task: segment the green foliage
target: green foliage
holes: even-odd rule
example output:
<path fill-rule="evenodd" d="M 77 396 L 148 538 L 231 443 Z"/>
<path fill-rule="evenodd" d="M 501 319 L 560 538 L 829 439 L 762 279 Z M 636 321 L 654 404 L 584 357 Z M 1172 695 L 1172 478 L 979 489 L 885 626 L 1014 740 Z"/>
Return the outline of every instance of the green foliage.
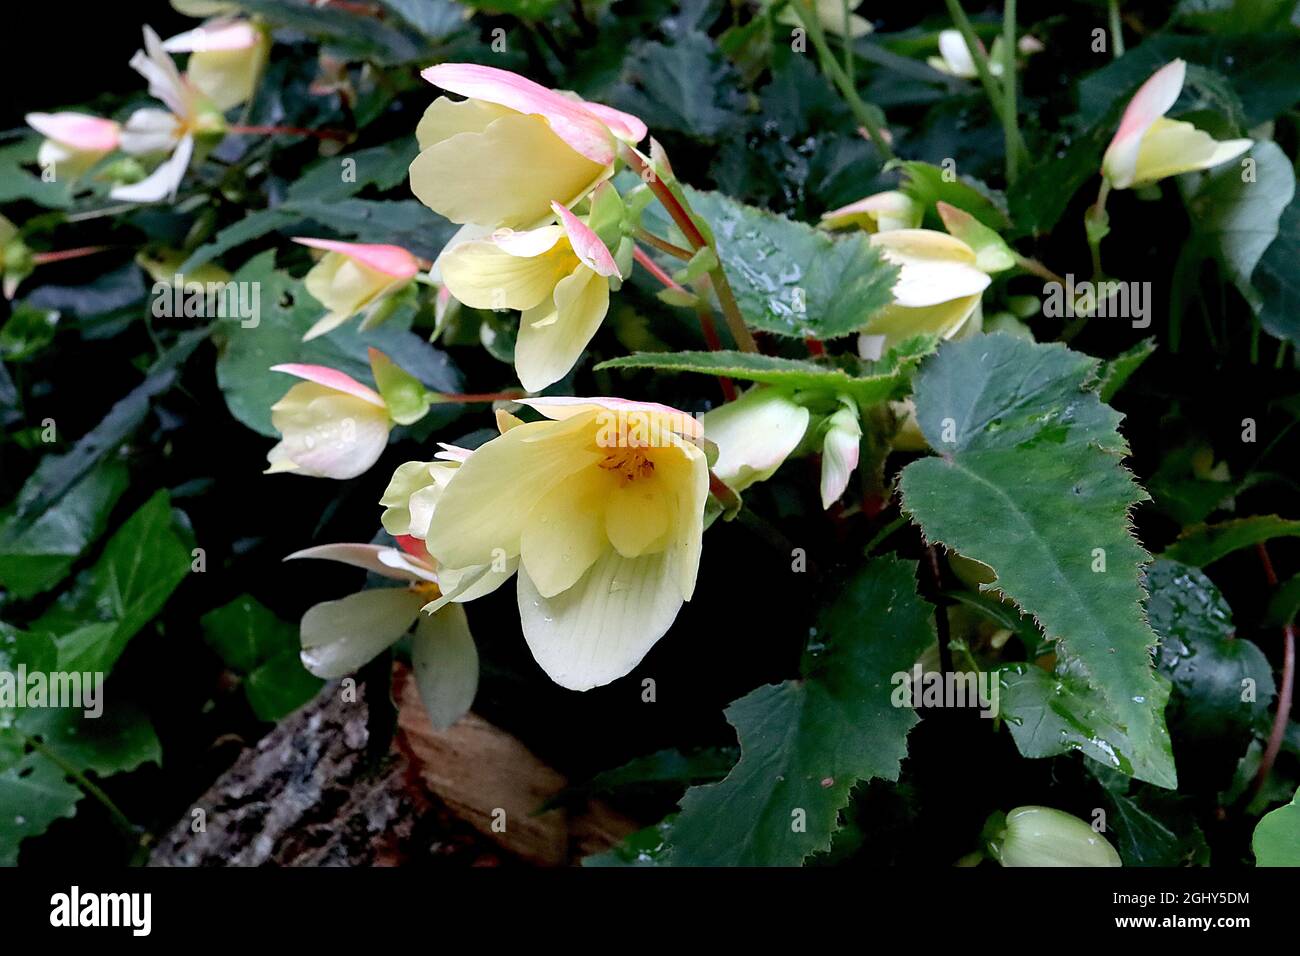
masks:
<path fill-rule="evenodd" d="M 1300 790 L 1290 803 L 1271 812 L 1261 819 L 1254 832 L 1253 845 L 1257 865 L 1270 867 L 1279 866 L 1295 867 L 1300 865 Z"/>
<path fill-rule="evenodd" d="M 1119 462 L 1128 449 L 1118 430 L 1119 416 L 1083 387 L 1094 367 L 1093 361 L 1057 345 L 1037 345 L 997 334 L 944 345 L 922 369 L 915 386 L 918 421 L 930 444 L 945 454 L 908 465 L 901 478 L 904 506 L 931 539 L 993 568 L 997 588 L 1035 616 L 1071 668 L 1100 692 L 1110 715 L 1132 741 L 1134 774 L 1164 786 L 1174 786 L 1175 776 L 1162 714 L 1165 694 L 1150 665 L 1155 639 L 1142 614 L 1139 570 L 1148 557 L 1131 533 L 1129 510 L 1145 496 Z"/>
<path fill-rule="evenodd" d="M 255 598 L 246 594 L 205 614 L 200 621 L 204 639 L 230 669 L 241 676 L 250 705 L 260 720 L 276 721 L 291 713 L 316 695 L 323 682 L 306 671 L 299 658 L 300 643 L 296 626 L 282 620 Z"/>
<path fill-rule="evenodd" d="M 800 679 L 759 688 L 727 708 L 727 719 L 736 727 L 741 749 L 740 760 L 724 781 L 688 790 L 671 831 L 668 861 L 675 865 L 797 865 L 813 853 L 826 849 L 854 784 L 872 778 L 897 779 L 908 732 L 917 720 L 910 708 L 896 706 L 894 674 L 906 671 L 933 640 L 929 606 L 915 594 L 915 564 L 888 557 L 874 560 L 845 584 L 819 621 L 817 632 L 826 649 L 806 656 Z"/>

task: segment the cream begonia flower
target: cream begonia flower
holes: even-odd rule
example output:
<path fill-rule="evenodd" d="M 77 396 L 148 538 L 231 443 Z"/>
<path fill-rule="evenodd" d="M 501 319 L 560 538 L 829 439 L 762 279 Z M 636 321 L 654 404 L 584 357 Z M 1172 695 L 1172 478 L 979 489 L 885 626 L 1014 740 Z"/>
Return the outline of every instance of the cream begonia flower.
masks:
<path fill-rule="evenodd" d="M 430 615 L 420 614 L 421 608 L 443 583 L 440 572 L 422 549 L 400 550 L 377 545 L 341 543 L 313 547 L 288 555 L 286 559 L 325 559 L 349 565 L 404 583 L 406 587 L 370 589 L 311 607 L 302 618 L 300 629 L 302 663 L 309 672 L 324 679 L 334 679 L 355 672 L 399 640 L 415 625 L 411 646 L 412 669 L 424 707 L 435 729 L 447 729 L 468 712 L 477 690 L 479 671 L 478 655 L 463 607 L 452 605 Z"/>
<path fill-rule="evenodd" d="M 296 472 L 309 476 L 348 479 L 364 473 L 382 455 L 393 423 L 383 399 L 378 393 L 339 371 L 318 365 L 285 364 L 272 367 L 272 371 L 284 372 L 306 380 L 291 388 L 272 408 L 272 422 L 283 438 L 268 454 L 269 464 L 266 473 Z"/>
<path fill-rule="evenodd" d="M 924 206 L 902 191 L 885 191 L 864 198 L 834 210 L 824 213 L 821 218 L 821 225 L 830 229 L 858 227 L 872 233 L 900 229 L 917 228 L 923 219 Z"/>
<path fill-rule="evenodd" d="M 215 107 L 223 112 L 250 100 L 269 57 L 271 39 L 268 33 L 246 20 L 228 20 L 209 23 L 170 38 L 162 44 L 168 52 L 189 52 L 185 76 L 192 85 L 209 98 Z"/>
<path fill-rule="evenodd" d="M 701 418 L 705 436 L 718 447 L 718 456 L 713 466 L 713 473 L 733 490 L 741 493 L 752 484 L 769 479 L 799 444 L 807 429 L 810 417 L 809 409 L 796 402 L 780 389 L 760 386 L 751 389 L 736 399 L 707 412 Z"/>
<path fill-rule="evenodd" d="M 1219 142 L 1190 123 L 1166 119 L 1164 115 L 1176 102 L 1184 86 L 1186 62 L 1177 58 L 1156 71 L 1139 89 L 1124 112 L 1120 125 L 1103 158 L 1102 173 L 1112 188 L 1121 189 L 1146 185 L 1172 175 L 1210 168 L 1239 156 L 1254 144 L 1251 139 L 1237 139 Z"/>
<path fill-rule="evenodd" d="M 560 223 L 523 232 L 498 231 L 489 238 L 459 242 L 439 257 L 440 276 L 454 297 L 469 307 L 487 309 L 517 309 L 522 312 L 515 352 L 515 369 L 524 388 L 534 393 L 559 380 L 569 372 L 599 327 L 608 310 L 611 278 L 620 274 L 613 256 L 596 234 L 562 204 L 552 204 Z"/>
<path fill-rule="evenodd" d="M 325 251 L 326 255 L 303 278 L 307 291 L 330 311 L 305 332 L 304 341 L 313 339 L 330 332 L 358 313 L 365 312 L 361 327 L 366 328 L 375 311 L 388 296 L 412 280 L 419 272 L 419 262 L 414 255 L 397 245 L 365 244 L 293 236 L 293 241 L 305 246 Z"/>
<path fill-rule="evenodd" d="M 35 112 L 26 114 L 25 122 L 45 137 L 38 151 L 37 162 L 44 168 L 52 168 L 56 177 L 62 169 L 74 179 L 80 177 L 119 145 L 121 127 L 117 122 L 96 116 L 74 112 L 46 113 Z"/>
<path fill-rule="evenodd" d="M 210 101 L 182 76 L 156 33 L 147 25 L 143 29 L 145 49 L 136 51 L 129 64 L 148 81 L 149 92 L 167 106 L 167 110 L 148 108 L 137 109 L 128 119 L 120 137 L 121 149 L 133 155 L 172 153 L 147 178 L 137 183 L 115 187 L 109 194 L 113 199 L 137 202 L 155 202 L 175 195 L 193 156 L 196 136 L 224 131 L 225 121 Z"/>
<path fill-rule="evenodd" d="M 646 125 L 634 116 L 546 88 L 508 71 L 472 64 L 440 64 L 421 73 L 428 82 L 467 98 L 460 102 L 441 97 L 431 104 L 415 131 L 421 151 L 409 169 L 412 191 L 424 204 L 455 223 L 477 225 L 486 228 L 528 229 L 550 219 L 552 201 L 572 206 L 613 174 L 619 140 L 633 145 L 646 137 Z"/>
<path fill-rule="evenodd" d="M 873 30 L 872 24 L 864 18 L 852 12 L 861 6 L 862 0 L 850 0 L 848 7 L 849 12 L 846 25 L 844 0 L 811 0 L 814 12 L 823 30 L 832 35 L 854 39 L 870 34 Z M 801 23 L 796 13 L 787 6 L 778 16 L 778 22 L 798 27 Z"/>
<path fill-rule="evenodd" d="M 453 567 L 486 566 L 497 557 L 519 558 L 518 603 L 524 636 L 537 662 L 557 684 L 579 691 L 602 685 L 629 673 L 669 628 L 682 605 L 693 593 L 699 564 L 709 477 L 704 452 L 692 442 L 703 432 L 697 419 L 666 406 L 605 398 L 545 398 L 524 401 L 550 420 L 517 424 L 477 449 L 458 469 L 439 499 L 426 538 L 427 549 L 441 564 Z"/>
<path fill-rule="evenodd" d="M 978 73 L 973 56 L 960 31 L 955 29 L 949 29 L 939 32 L 938 41 L 940 55 L 928 57 L 926 62 L 932 68 L 940 72 L 965 79 L 975 79 Z M 992 54 L 989 57 L 989 71 L 992 76 L 1000 77 L 1003 73 L 1001 36 L 995 40 Z"/>
<path fill-rule="evenodd" d="M 866 336 L 884 336 L 884 348 L 888 349 L 911 336 L 929 334 L 948 339 L 958 335 L 977 312 L 983 291 L 991 282 L 990 277 L 976 266 L 977 255 L 965 242 L 945 233 L 924 229 L 900 229 L 870 235 L 870 242 L 880 250 L 885 259 L 899 266 L 901 271 L 892 290 L 893 302 L 871 317 L 863 332 Z"/>
<path fill-rule="evenodd" d="M 859 462 L 861 430 L 857 405 L 848 397 L 840 397 L 840 407 L 828 419 L 822 449 L 822 466 L 820 488 L 823 510 L 828 509 L 842 497 Z"/>

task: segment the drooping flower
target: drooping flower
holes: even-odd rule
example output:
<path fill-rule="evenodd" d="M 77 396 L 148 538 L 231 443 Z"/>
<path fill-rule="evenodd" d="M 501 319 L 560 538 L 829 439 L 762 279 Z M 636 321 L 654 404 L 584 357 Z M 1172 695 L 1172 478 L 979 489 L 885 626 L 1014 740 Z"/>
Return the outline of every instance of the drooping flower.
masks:
<path fill-rule="evenodd" d="M 602 685 L 628 673 L 666 632 L 696 584 L 709 479 L 704 452 L 693 443 L 703 431 L 696 419 L 670 407 L 605 398 L 547 398 L 524 400 L 549 420 L 516 424 L 482 446 L 460 465 L 438 501 L 425 539 L 428 550 L 440 563 L 452 567 L 489 566 L 494 559 L 519 557 L 518 600 L 524 636 L 537 662 L 557 684 L 579 691 Z"/>
<path fill-rule="evenodd" d="M 412 666 L 422 702 L 435 729 L 447 729 L 469 710 L 477 689 L 479 668 L 477 652 L 463 607 L 454 604 L 442 607 L 435 614 L 420 614 L 422 606 L 439 594 L 440 572 L 426 554 L 375 545 L 346 543 L 316 546 L 289 555 L 286 559 L 325 559 L 347 564 L 404 583 L 403 587 L 367 589 L 338 600 L 319 603 L 306 611 L 300 624 L 301 659 L 306 670 L 319 677 L 330 680 L 355 672 L 403 637 L 415 625 L 411 643 Z"/>
<path fill-rule="evenodd" d="M 411 281 L 420 271 L 419 261 L 407 250 L 394 245 L 366 244 L 300 237 L 294 237 L 293 241 L 305 246 L 326 251 L 326 255 L 308 272 L 304 280 L 307 291 L 330 311 L 307 331 L 303 340 L 309 340 L 328 333 L 359 312 L 365 312 L 361 328 L 369 326 L 388 296 Z"/>
<path fill-rule="evenodd" d="M 714 475 L 735 491 L 741 492 L 754 483 L 767 480 L 797 447 L 805 434 L 810 418 L 809 409 L 795 401 L 780 388 L 759 386 L 751 389 L 736 399 L 705 413 L 701 418 L 705 436 L 718 447 L 718 456 L 712 468 Z"/>
<path fill-rule="evenodd" d="M 184 77 L 223 112 L 243 103 L 251 98 L 268 59 L 271 42 L 269 34 L 249 21 L 236 19 L 211 22 L 170 38 L 162 44 L 168 52 L 190 52 Z"/>
<path fill-rule="evenodd" d="M 822 449 L 822 467 L 820 489 L 823 509 L 828 509 L 841 498 L 847 488 L 851 476 L 858 466 L 862 431 L 856 402 L 847 397 L 840 397 L 840 406 L 827 420 Z"/>
<path fill-rule="evenodd" d="M 1118 129 L 1103 158 L 1102 173 L 1112 188 L 1120 189 L 1143 186 L 1173 175 L 1210 168 L 1239 156 L 1254 144 L 1250 139 L 1216 141 L 1207 133 L 1187 122 L 1166 119 L 1164 115 L 1176 102 L 1184 86 L 1186 63 L 1181 59 L 1175 59 L 1158 70 L 1141 86 L 1125 110 Z"/>
<path fill-rule="evenodd" d="M 456 243 L 439 258 L 440 275 L 454 298 L 473 308 L 517 309 L 522 312 L 515 354 L 516 370 L 522 384 L 530 391 L 539 391 L 567 374 L 599 327 L 609 307 L 610 279 L 620 274 L 612 253 L 590 227 L 558 202 L 551 205 L 560 223 L 522 232 L 500 231 L 487 238 Z"/>
<path fill-rule="evenodd" d="M 972 53 L 960 31 L 955 29 L 948 29 L 940 32 L 938 38 L 939 56 L 927 57 L 927 64 L 935 70 L 964 79 L 974 79 L 978 73 Z M 992 55 L 989 58 L 989 73 L 996 77 L 1001 76 L 1003 69 L 1001 36 L 995 39 Z"/>
<path fill-rule="evenodd" d="M 410 167 L 411 189 L 424 204 L 455 223 L 474 224 L 489 230 L 498 228 L 527 229 L 549 220 L 552 201 L 572 206 L 613 174 L 619 140 L 634 145 L 646 136 L 646 124 L 629 114 L 543 87 L 510 71 L 473 64 L 441 64 L 422 71 L 426 81 L 467 99 L 457 102 L 441 96 L 430 105 L 415 132 L 421 151 Z"/>
<path fill-rule="evenodd" d="M 864 329 L 864 335 L 885 337 L 884 347 L 888 348 L 911 336 L 929 334 L 948 339 L 962 331 L 977 313 L 983 291 L 990 283 L 990 277 L 976 265 L 978 255 L 967 245 L 952 235 L 927 229 L 902 229 L 873 234 L 870 239 L 887 260 L 899 266 L 901 271 L 892 290 L 893 302 L 875 314 Z"/>
<path fill-rule="evenodd" d="M 37 162 L 44 168 L 53 168 L 56 178 L 61 171 L 74 179 L 80 177 L 119 145 L 121 127 L 117 122 L 97 116 L 73 112 L 47 113 L 26 113 L 25 122 L 45 137 L 38 151 Z"/>
<path fill-rule="evenodd" d="M 265 473 L 297 472 L 309 476 L 348 479 L 364 473 L 383 453 L 393 421 L 380 394 L 339 371 L 318 365 L 285 364 L 272 367 L 272 371 L 284 372 L 306 380 L 291 388 L 272 408 L 272 422 L 283 438 L 268 454 L 270 466 Z"/>
<path fill-rule="evenodd" d="M 175 194 L 194 154 L 196 137 L 223 132 L 226 122 L 214 105 L 182 76 L 156 33 L 146 25 L 143 29 L 145 49 L 136 51 L 129 64 L 147 80 L 149 93 L 166 105 L 167 109 L 141 108 L 132 113 L 121 132 L 120 143 L 123 150 L 133 155 L 170 154 L 146 179 L 134 184 L 117 186 L 109 194 L 114 199 L 137 202 L 155 202 Z"/>
<path fill-rule="evenodd" d="M 924 206 L 902 191 L 887 191 L 871 195 L 842 207 L 823 213 L 821 224 L 831 230 L 856 226 L 872 233 L 900 229 L 917 228 L 923 219 Z"/>
<path fill-rule="evenodd" d="M 35 266 L 34 256 L 22 238 L 18 227 L 6 217 L 0 214 L 0 289 L 5 299 L 12 299 L 22 281 L 31 274 Z"/>
<path fill-rule="evenodd" d="M 843 0 L 812 0 L 813 10 L 822 29 L 835 36 L 856 39 L 873 32 L 873 25 L 864 18 L 852 12 L 861 6 L 862 0 L 850 0 L 846 10 Z M 801 22 L 796 13 L 787 6 L 778 15 L 778 22 L 798 26 Z"/>
<path fill-rule="evenodd" d="M 991 847 L 994 857 L 1005 867 L 1118 867 L 1122 865 L 1119 855 L 1106 839 L 1081 819 L 1059 810 L 1040 806 L 1023 806 L 1006 813 L 1004 831 Z"/>

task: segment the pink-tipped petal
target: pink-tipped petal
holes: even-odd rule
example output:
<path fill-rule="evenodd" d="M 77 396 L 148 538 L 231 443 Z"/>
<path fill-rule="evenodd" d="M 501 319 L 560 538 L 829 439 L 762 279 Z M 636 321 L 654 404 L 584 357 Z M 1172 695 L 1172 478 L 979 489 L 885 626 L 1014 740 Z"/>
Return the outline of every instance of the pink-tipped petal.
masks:
<path fill-rule="evenodd" d="M 559 219 L 574 251 L 585 265 L 599 275 L 607 278 L 618 274 L 618 267 L 611 253 L 598 236 L 563 204 L 553 201 L 550 206 Z"/>
<path fill-rule="evenodd" d="M 510 71 L 475 64 L 447 63 L 437 65 L 422 71 L 421 76 L 429 82 L 446 90 L 468 98 L 486 101 L 521 113 L 538 115 L 544 118 L 556 134 L 578 153 L 602 166 L 610 164 L 616 156 L 614 138 L 609 128 L 580 102 L 575 101 Z"/>
<path fill-rule="evenodd" d="M 648 129 L 645 123 L 636 116 L 599 103 L 584 101 L 585 108 L 603 122 L 619 139 L 632 145 L 640 143 L 647 135 Z"/>
<path fill-rule="evenodd" d="M 109 119 L 75 112 L 43 113 L 36 112 L 25 115 L 27 124 L 46 137 L 70 148 L 88 152 L 106 152 L 117 148 L 121 125 Z"/>
<path fill-rule="evenodd" d="M 378 393 L 344 373 L 325 366 L 296 363 L 273 365 L 270 370 L 289 374 L 297 377 L 353 396 L 379 407 L 386 407 L 382 398 Z"/>
<path fill-rule="evenodd" d="M 403 559 L 397 549 L 378 545 L 355 543 L 332 543 L 307 548 L 286 556 L 283 560 L 310 559 L 328 560 L 364 569 L 390 579 L 412 582 L 437 582 L 431 565 L 415 559 Z"/>
<path fill-rule="evenodd" d="M 656 416 L 667 416 L 676 431 L 689 437 L 700 437 L 703 433 L 703 426 L 696 417 L 678 409 L 658 403 L 641 402 L 611 397 L 587 397 L 554 396 L 550 397 L 524 398 L 516 400 L 521 404 L 528 405 L 551 420 L 563 420 L 597 409 L 604 409 L 621 413 L 643 412 Z"/>
<path fill-rule="evenodd" d="M 413 254 L 399 246 L 380 244 L 367 244 L 303 237 L 293 237 L 293 241 L 308 247 L 341 254 L 381 273 L 400 279 L 413 278 L 419 271 L 419 262 Z"/>
<path fill-rule="evenodd" d="M 169 52 L 201 52 L 234 51 L 252 48 L 259 42 L 259 32 L 250 22 L 238 20 L 208 24 L 174 36 L 163 42 L 162 47 Z"/>
<path fill-rule="evenodd" d="M 1142 137 L 1157 119 L 1161 118 L 1177 101 L 1185 82 L 1186 62 L 1181 59 L 1175 59 L 1158 70 L 1141 86 L 1125 110 L 1118 129 L 1103 158 L 1103 170 L 1117 188 L 1124 188 L 1131 184 L 1133 172 L 1136 167 Z"/>

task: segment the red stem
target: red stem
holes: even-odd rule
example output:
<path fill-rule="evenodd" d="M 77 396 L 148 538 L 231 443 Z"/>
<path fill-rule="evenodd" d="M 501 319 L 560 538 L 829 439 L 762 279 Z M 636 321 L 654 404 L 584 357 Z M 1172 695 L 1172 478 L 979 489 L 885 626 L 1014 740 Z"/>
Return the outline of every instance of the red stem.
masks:
<path fill-rule="evenodd" d="M 1293 622 L 1287 622 L 1283 627 L 1283 662 L 1277 709 L 1271 731 L 1252 786 L 1252 799 L 1262 791 L 1283 743 L 1293 701 L 1295 670 L 1295 652 L 1296 636 Z M 1269 587 L 1275 589 L 1278 584 L 1278 579 L 1264 543 L 1260 542 L 1256 546 Z"/>
<path fill-rule="evenodd" d="M 94 246 L 90 247 L 81 247 L 65 250 L 37 253 L 33 253 L 32 260 L 34 264 L 39 265 L 72 259 L 86 256 L 110 249 L 110 246 Z"/>
<path fill-rule="evenodd" d="M 524 392 L 516 390 L 512 391 L 493 393 L 435 393 L 439 401 L 443 403 L 485 403 L 499 401 L 516 401 L 526 396 Z"/>
<path fill-rule="evenodd" d="M 810 354 L 815 357 L 823 356 L 826 354 L 824 345 L 821 341 L 815 338 L 810 337 L 805 339 L 806 345 Z"/>
<path fill-rule="evenodd" d="M 640 246 L 634 246 L 633 252 L 634 260 L 667 288 L 687 295 L 691 294 L 680 285 L 657 264 Z"/>

